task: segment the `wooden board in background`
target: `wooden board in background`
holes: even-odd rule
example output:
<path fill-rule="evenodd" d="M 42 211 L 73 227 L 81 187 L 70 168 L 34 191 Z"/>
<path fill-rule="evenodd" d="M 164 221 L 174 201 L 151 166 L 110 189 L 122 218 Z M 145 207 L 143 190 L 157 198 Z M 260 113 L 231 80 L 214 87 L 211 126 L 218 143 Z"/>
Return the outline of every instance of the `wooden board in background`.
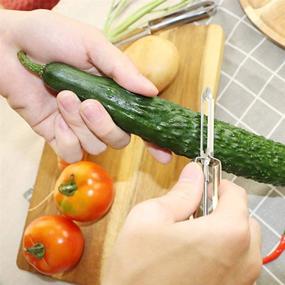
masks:
<path fill-rule="evenodd" d="M 159 196 L 167 192 L 176 181 L 182 169 L 189 160 L 183 157 L 174 156 L 172 162 L 167 165 L 163 165 L 154 160 L 147 151 L 141 139 L 133 136 L 130 145 L 122 150 L 108 149 L 104 154 L 90 158 L 101 165 L 108 171 L 115 181 L 116 197 L 111 210 L 105 217 L 98 222 L 91 225 L 81 227 L 85 237 L 86 243 L 84 254 L 78 266 L 71 271 L 60 276 L 54 276 L 54 278 L 82 285 L 99 285 L 101 273 L 114 242 L 127 214 L 134 205 L 147 199 Z M 176 29 L 164 32 L 160 35 L 175 43 L 180 55 L 180 66 L 178 74 L 174 81 L 160 96 L 197 111 L 199 110 L 201 91 L 208 85 L 216 94 L 219 82 L 221 65 L 223 56 L 224 36 L 222 28 L 216 25 L 204 26 L 197 26 L 189 24 Z M 44 149 L 30 206 L 33 207 L 45 198 L 53 189 L 58 173 L 56 156 L 47 144 Z M 57 213 L 52 199 L 35 211 L 28 213 L 26 225 L 39 216 Z M 19 250 L 17 262 L 19 268 L 28 271 L 35 272 L 32 267 L 28 265 Z"/>
<path fill-rule="evenodd" d="M 278 44 L 285 48 L 285 0 L 240 0 L 241 5 L 249 18 L 262 32 Z"/>

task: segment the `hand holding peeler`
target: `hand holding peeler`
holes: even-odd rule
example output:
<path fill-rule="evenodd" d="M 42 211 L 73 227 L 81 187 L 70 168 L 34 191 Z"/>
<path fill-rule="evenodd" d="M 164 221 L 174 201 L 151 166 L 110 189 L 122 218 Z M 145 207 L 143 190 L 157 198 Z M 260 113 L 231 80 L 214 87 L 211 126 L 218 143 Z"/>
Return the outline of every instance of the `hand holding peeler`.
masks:
<path fill-rule="evenodd" d="M 214 157 L 214 106 L 215 102 L 211 91 L 208 87 L 203 93 L 201 97 L 201 107 L 200 146 L 200 156 L 196 157 L 195 162 L 199 163 L 201 164 L 204 176 L 203 194 L 201 206 L 202 210 L 202 215 L 205 216 L 207 215 L 217 207 L 218 201 L 218 190 L 221 179 L 222 166 L 221 161 Z M 207 135 L 207 145 L 205 150 L 204 148 L 204 136 L 205 128 Z M 210 195 L 209 194 L 210 186 L 211 184 L 212 200 L 212 207 L 210 207 L 209 199 Z M 207 120 L 205 117 L 206 110 L 208 110 L 208 115 Z"/>

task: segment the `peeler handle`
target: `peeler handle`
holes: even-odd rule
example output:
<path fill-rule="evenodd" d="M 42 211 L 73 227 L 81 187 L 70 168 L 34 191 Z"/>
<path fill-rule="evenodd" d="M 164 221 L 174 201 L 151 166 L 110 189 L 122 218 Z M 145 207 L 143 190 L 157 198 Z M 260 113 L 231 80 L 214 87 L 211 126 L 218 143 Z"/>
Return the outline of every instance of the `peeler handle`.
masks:
<path fill-rule="evenodd" d="M 219 187 L 221 180 L 221 172 L 222 174 L 221 167 L 221 163 L 219 160 L 215 159 L 213 160 L 212 171 L 212 210 L 215 210 L 217 206 L 218 203 L 219 193 L 218 194 Z"/>
<path fill-rule="evenodd" d="M 201 210 L 197 210 L 194 215 L 195 219 L 200 216 L 205 216 L 211 214 L 216 208 L 218 204 L 219 196 L 219 188 L 221 180 L 222 170 L 222 166 L 220 160 L 213 157 L 209 157 L 205 156 L 206 157 L 197 157 L 194 162 L 201 164 L 203 171 L 204 176 L 203 191 L 202 200 L 200 204 Z M 212 195 L 212 207 L 210 208 L 208 201 L 209 195 L 209 189 L 211 189 Z"/>
<path fill-rule="evenodd" d="M 199 1 L 201 2 L 194 3 L 183 9 L 167 15 L 149 21 L 148 24 L 149 29 L 153 32 L 159 31 L 175 25 L 197 21 L 208 17 L 214 14 L 216 10 L 217 6 L 214 1 Z"/>

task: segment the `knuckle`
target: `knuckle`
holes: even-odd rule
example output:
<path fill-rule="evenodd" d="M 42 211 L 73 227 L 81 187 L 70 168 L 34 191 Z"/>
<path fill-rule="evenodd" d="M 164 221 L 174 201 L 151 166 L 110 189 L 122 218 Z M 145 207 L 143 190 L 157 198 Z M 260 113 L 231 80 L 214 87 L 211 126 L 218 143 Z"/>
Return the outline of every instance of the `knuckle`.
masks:
<path fill-rule="evenodd" d="M 117 60 L 115 61 L 114 62 L 110 70 L 110 74 L 113 79 L 119 83 L 121 83 L 120 82 L 122 78 L 122 73 L 125 73 L 127 68 L 132 68 L 132 71 L 138 73 L 138 71 L 135 67 L 132 62 L 127 55 L 120 51 L 116 53 L 117 57 Z"/>
<path fill-rule="evenodd" d="M 128 135 L 123 135 L 118 139 L 116 139 L 118 140 L 111 145 L 116 149 L 120 149 L 125 147 L 129 144 L 130 140 L 130 136 Z"/>
<path fill-rule="evenodd" d="M 223 239 L 225 243 L 232 247 L 235 251 L 234 253 L 247 251 L 246 250 L 248 249 L 250 242 L 250 237 L 249 226 L 244 222 L 240 222 L 242 223 L 232 225 L 232 222 L 229 226 L 228 224 L 224 225 L 223 230 Z"/>
<path fill-rule="evenodd" d="M 76 153 L 71 155 L 68 153 L 63 152 L 59 152 L 58 155 L 63 158 L 62 159 L 68 163 L 74 163 L 80 161 L 82 158 L 82 151 L 80 154 L 80 152 L 76 154 Z"/>
<path fill-rule="evenodd" d="M 249 245 L 250 239 L 250 234 L 248 225 L 246 223 L 242 223 L 238 225 L 235 225 L 233 228 L 233 241 L 240 245 L 240 246 L 244 246 L 246 249 Z"/>
<path fill-rule="evenodd" d="M 73 117 L 75 118 L 70 118 L 70 122 L 69 120 L 71 127 L 75 128 L 76 131 L 81 130 L 81 131 L 85 131 L 85 127 L 81 119 L 79 118 L 77 118 Z"/>
<path fill-rule="evenodd" d="M 75 113 L 67 115 L 67 116 L 63 114 L 64 115 L 62 115 L 67 123 L 73 131 L 78 133 L 81 132 L 85 131 L 85 125 L 83 121 L 81 119 L 79 115 L 75 112 Z"/>
<path fill-rule="evenodd" d="M 97 147 L 95 151 L 95 155 L 97 155 L 103 153 L 107 148 L 107 147 L 103 142 L 101 145 Z"/>
<path fill-rule="evenodd" d="M 152 207 L 159 210 L 160 211 L 165 212 L 169 211 L 169 204 L 165 201 L 164 197 L 166 196 L 164 196 L 154 199 L 150 200 Z"/>
<path fill-rule="evenodd" d="M 173 191 L 169 192 L 168 195 L 175 195 L 176 198 L 183 201 L 189 201 L 189 199 L 193 196 L 191 190 L 189 190 L 189 183 L 185 182 L 179 182 L 179 184 L 176 184 L 174 187 Z"/>
<path fill-rule="evenodd" d="M 78 138 L 74 135 L 70 136 L 69 135 L 68 139 L 65 139 L 63 143 L 63 146 L 62 146 L 64 149 L 77 148 L 79 147 L 79 142 Z"/>
<path fill-rule="evenodd" d="M 104 152 L 107 148 L 106 144 L 105 144 L 102 142 L 99 143 L 101 144 L 96 144 L 95 146 L 95 144 L 91 146 L 87 146 L 84 148 L 89 154 L 94 155 L 98 155 Z"/>
<path fill-rule="evenodd" d="M 22 110 L 24 110 L 25 106 L 21 104 L 20 105 L 16 97 L 17 96 L 7 96 L 7 98 L 5 94 L 5 96 L 7 101 L 11 108 L 18 112 Z"/>
<path fill-rule="evenodd" d="M 100 138 L 104 139 L 108 139 L 113 136 L 115 130 L 115 126 L 111 123 L 110 122 L 106 124 L 103 125 L 105 126 L 98 127 L 98 131 L 97 129 L 98 134 L 100 137 Z"/>
<path fill-rule="evenodd" d="M 243 197 L 241 198 L 247 199 L 247 194 L 246 190 L 242 187 L 232 182 L 225 179 L 223 179 L 222 181 L 221 179 L 221 184 L 220 184 L 222 188 L 227 189 L 229 188 L 238 191 L 238 193 Z"/>
<path fill-rule="evenodd" d="M 115 80 L 117 80 L 121 77 L 119 75 L 124 69 L 120 61 L 116 61 L 113 65 L 110 72 L 111 77 Z"/>

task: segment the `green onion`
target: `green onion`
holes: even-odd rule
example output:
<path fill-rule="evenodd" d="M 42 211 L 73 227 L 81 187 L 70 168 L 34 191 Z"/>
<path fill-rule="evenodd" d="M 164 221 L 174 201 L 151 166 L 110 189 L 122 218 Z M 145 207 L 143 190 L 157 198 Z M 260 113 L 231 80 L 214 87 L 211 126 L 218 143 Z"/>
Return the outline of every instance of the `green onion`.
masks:
<path fill-rule="evenodd" d="M 179 10 L 184 8 L 190 3 L 194 1 L 195 0 L 181 0 L 180 2 L 171 6 L 164 8 L 156 9 L 152 12 L 165 12 L 167 14 L 173 13 Z"/>
<path fill-rule="evenodd" d="M 115 0 L 112 0 L 110 9 L 109 10 L 106 21 L 105 22 L 103 30 L 105 34 L 106 33 L 107 33 L 111 25 L 112 20 L 111 18 L 113 14 L 115 7 L 114 8 L 115 4 Z"/>
<path fill-rule="evenodd" d="M 127 29 L 134 23 L 150 12 L 155 8 L 167 1 L 168 0 L 154 0 L 136 10 L 133 14 L 128 17 L 109 33 L 107 35 L 111 41 L 114 41 L 116 37 L 117 37 Z"/>
<path fill-rule="evenodd" d="M 114 42 L 118 40 L 130 32 L 134 30 L 133 25 L 147 14 L 156 13 L 161 13 L 161 16 L 175 12 L 186 7 L 190 3 L 197 0 L 181 0 L 177 3 L 172 5 L 161 8 L 159 7 L 165 3 L 169 0 L 153 0 L 142 6 L 116 26 L 115 28 L 112 28 L 114 22 L 122 13 L 126 9 L 128 5 L 132 3 L 135 0 L 112 0 L 111 6 L 104 26 L 104 34 L 108 37 L 110 41 Z"/>
<path fill-rule="evenodd" d="M 115 0 L 112 0 L 111 7 L 108 14 L 107 19 L 104 26 L 104 31 L 107 35 L 115 18 L 119 16 L 121 13 L 132 0 L 120 0 L 120 1 L 115 3 Z"/>

